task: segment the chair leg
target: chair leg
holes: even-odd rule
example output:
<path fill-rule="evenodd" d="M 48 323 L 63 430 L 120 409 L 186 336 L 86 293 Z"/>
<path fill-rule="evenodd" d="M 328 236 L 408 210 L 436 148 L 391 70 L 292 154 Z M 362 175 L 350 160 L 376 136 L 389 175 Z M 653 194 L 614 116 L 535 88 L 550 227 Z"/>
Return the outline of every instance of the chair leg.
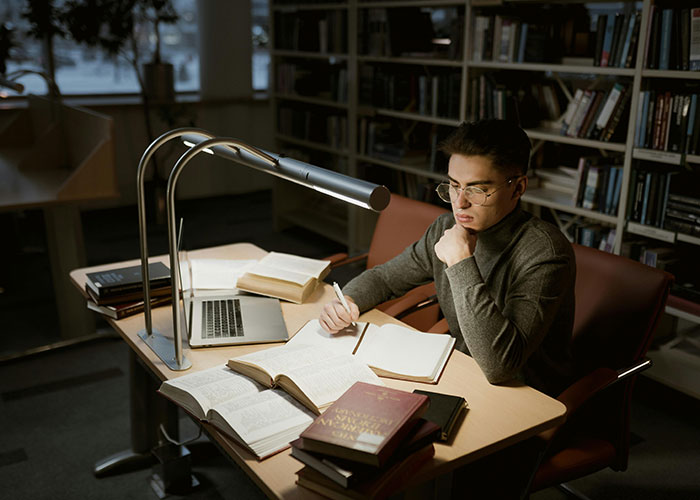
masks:
<path fill-rule="evenodd" d="M 581 492 L 577 490 L 568 484 L 566 483 L 562 483 L 558 485 L 557 484 L 557 488 L 565 492 L 567 496 L 575 498 L 579 500 L 592 500 Z"/>

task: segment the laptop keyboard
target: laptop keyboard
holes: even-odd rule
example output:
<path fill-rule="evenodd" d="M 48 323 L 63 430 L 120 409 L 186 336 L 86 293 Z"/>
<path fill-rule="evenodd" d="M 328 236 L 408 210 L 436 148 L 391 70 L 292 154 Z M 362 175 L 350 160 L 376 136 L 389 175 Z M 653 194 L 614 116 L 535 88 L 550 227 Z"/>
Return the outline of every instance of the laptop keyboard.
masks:
<path fill-rule="evenodd" d="M 227 299 L 225 300 L 208 300 L 202 302 L 202 338 L 209 339 L 237 337 L 245 336 L 241 316 L 240 303 L 238 299 Z"/>

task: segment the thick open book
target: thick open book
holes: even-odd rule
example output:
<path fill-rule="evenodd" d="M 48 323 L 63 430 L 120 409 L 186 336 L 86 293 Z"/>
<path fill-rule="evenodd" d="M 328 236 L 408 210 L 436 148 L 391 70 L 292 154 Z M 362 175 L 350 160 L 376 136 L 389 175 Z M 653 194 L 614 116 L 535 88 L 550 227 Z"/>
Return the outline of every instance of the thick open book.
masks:
<path fill-rule="evenodd" d="M 241 290 L 264 295 L 297 303 L 302 303 L 315 289 L 317 283 L 325 277 L 330 270 L 330 261 L 317 260 L 283 253 L 270 252 L 238 278 L 236 285 Z"/>
<path fill-rule="evenodd" d="M 200 420 L 208 422 L 225 434 L 249 450 L 259 459 L 264 458 L 288 447 L 290 441 L 294 440 L 316 417 L 288 394 L 281 391 L 267 389 L 254 381 L 223 366 L 213 368 L 192 373 L 163 382 L 159 389 L 160 393 Z"/>
<path fill-rule="evenodd" d="M 380 326 L 369 323 L 357 323 L 356 327 L 350 327 L 335 334 L 330 334 L 323 330 L 317 319 L 306 323 L 286 345 L 312 345 L 321 346 L 339 353 L 353 354 L 359 360 L 371 367 L 374 372 L 383 377 L 431 383 L 437 383 L 455 343 L 455 339 L 449 335 L 423 333 L 400 325 L 388 324 Z"/>
<path fill-rule="evenodd" d="M 228 367 L 253 379 L 268 387 L 280 387 L 317 414 L 321 413 L 342 395 L 357 381 L 379 385 L 384 385 L 374 372 L 364 363 L 350 354 L 337 352 L 320 345 L 288 344 L 282 346 L 269 348 L 228 360 Z"/>

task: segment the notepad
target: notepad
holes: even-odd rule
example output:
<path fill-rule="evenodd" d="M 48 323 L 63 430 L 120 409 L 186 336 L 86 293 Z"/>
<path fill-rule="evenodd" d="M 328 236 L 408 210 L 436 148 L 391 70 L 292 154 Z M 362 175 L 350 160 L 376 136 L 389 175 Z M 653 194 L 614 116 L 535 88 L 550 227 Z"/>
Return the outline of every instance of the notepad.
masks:
<path fill-rule="evenodd" d="M 316 319 L 306 323 L 287 344 L 299 344 L 323 345 L 336 352 L 353 354 L 371 368 L 378 375 L 390 378 L 432 383 L 436 383 L 443 370 L 455 343 L 455 339 L 449 335 L 424 333 L 394 324 L 378 325 L 360 322 L 336 334 L 328 334 Z"/>

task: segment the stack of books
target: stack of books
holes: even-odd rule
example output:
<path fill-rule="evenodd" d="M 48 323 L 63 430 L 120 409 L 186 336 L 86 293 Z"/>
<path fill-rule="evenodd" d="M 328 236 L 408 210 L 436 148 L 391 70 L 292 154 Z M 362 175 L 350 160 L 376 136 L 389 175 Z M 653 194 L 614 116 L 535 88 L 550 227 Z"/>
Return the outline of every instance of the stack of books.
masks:
<path fill-rule="evenodd" d="M 143 295 L 143 286 L 141 274 L 141 265 L 89 273 L 86 275 L 87 279 L 85 286 L 88 297 L 87 304 L 88 308 L 113 319 L 121 319 L 142 312 L 144 308 Z M 169 267 L 160 262 L 156 262 L 149 265 L 151 308 L 171 303 L 171 284 Z"/>
<path fill-rule="evenodd" d="M 348 390 L 291 443 L 291 455 L 305 465 L 297 473 L 297 484 L 331 498 L 385 498 L 399 491 L 407 485 L 421 467 L 431 460 L 434 454 L 434 442 L 441 438 L 441 427 L 435 423 L 422 418 L 430 403 L 429 397 L 424 394 L 412 393 L 358 381 Z"/>

